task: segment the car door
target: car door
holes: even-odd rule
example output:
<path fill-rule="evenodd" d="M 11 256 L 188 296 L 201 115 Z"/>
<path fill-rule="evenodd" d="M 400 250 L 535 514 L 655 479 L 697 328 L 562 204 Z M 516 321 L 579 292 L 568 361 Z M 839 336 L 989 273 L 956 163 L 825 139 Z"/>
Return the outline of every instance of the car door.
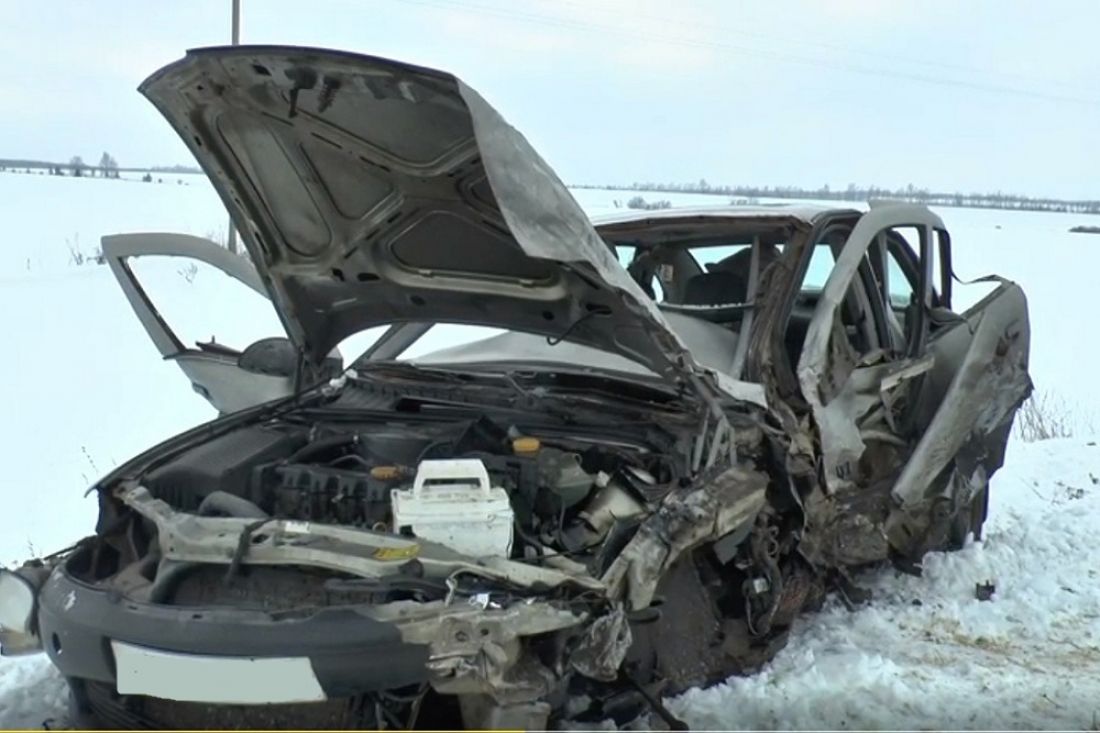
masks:
<path fill-rule="evenodd" d="M 105 236 L 102 240 L 103 255 L 145 331 L 163 358 L 175 363 L 190 381 L 194 390 L 208 400 L 222 415 L 291 394 L 294 385 L 292 375 L 267 373 L 241 367 L 242 349 L 261 340 L 277 349 L 281 345 L 289 346 L 260 278 L 248 260 L 208 240 L 189 235 L 161 233 L 138 233 Z M 171 300 L 177 321 L 201 313 L 203 309 L 222 308 L 212 326 L 225 322 L 238 322 L 237 337 L 250 339 L 248 343 L 220 343 L 213 334 L 207 339 L 187 341 L 179 323 L 170 323 L 157 306 Z"/>
<path fill-rule="evenodd" d="M 922 207 L 896 205 L 873 209 L 862 216 L 847 236 L 817 299 L 798 361 L 797 374 L 803 396 L 809 404 L 818 427 L 825 485 L 833 493 L 895 477 L 919 430 L 913 419 L 916 394 L 923 378 L 935 364 L 928 347 L 929 312 L 933 303 L 931 238 L 933 230 L 944 227 L 938 217 Z M 890 254 L 885 244 L 898 228 L 916 231 L 919 241 L 917 289 L 906 307 L 891 299 L 890 283 L 881 273 L 890 271 L 889 263 L 875 260 Z M 866 455 L 870 443 L 883 447 L 873 455 Z"/>
<path fill-rule="evenodd" d="M 950 310 L 950 240 L 943 230 L 938 231 L 941 259 L 941 293 L 938 306 L 931 310 L 927 348 L 934 364 L 922 381 L 919 404 L 915 406 L 913 423 L 920 429 L 920 438 L 892 487 L 892 495 L 899 510 L 887 529 L 894 547 L 936 546 L 937 539 L 927 518 L 940 503 L 961 516 L 964 521 L 952 542 L 959 543 L 968 529 L 978 535 L 985 516 L 989 477 L 1001 466 L 1015 411 L 1031 392 L 1032 385 L 1028 370 L 1030 331 L 1027 300 L 1019 285 L 997 277 L 982 278 L 997 285 L 993 291 L 959 315 Z"/>

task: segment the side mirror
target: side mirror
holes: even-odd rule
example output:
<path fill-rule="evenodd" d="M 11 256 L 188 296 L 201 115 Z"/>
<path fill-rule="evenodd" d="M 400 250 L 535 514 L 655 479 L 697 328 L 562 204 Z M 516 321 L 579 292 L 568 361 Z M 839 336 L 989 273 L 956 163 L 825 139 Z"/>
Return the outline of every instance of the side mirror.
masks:
<path fill-rule="evenodd" d="M 238 366 L 243 370 L 254 373 L 292 378 L 297 368 L 299 356 L 297 349 L 289 339 L 282 337 L 272 337 L 263 339 L 252 344 L 245 349 L 238 358 Z"/>
<path fill-rule="evenodd" d="M 284 337 L 269 337 L 256 342 L 247 347 L 240 355 L 237 362 L 238 367 L 245 371 L 266 375 L 293 378 L 297 369 L 299 356 L 298 350 L 290 340 Z M 342 358 L 336 350 L 325 359 L 321 368 L 324 375 L 337 376 L 342 370 Z"/>
<path fill-rule="evenodd" d="M 0 568 L 0 656 L 12 656 L 41 650 L 35 630 L 34 616 L 37 592 L 31 581 L 14 572 Z"/>
<path fill-rule="evenodd" d="M 937 306 L 929 309 L 929 314 L 931 322 L 937 325 L 942 325 L 958 323 L 967 323 L 966 319 L 960 315 L 955 313 L 947 308 Z"/>

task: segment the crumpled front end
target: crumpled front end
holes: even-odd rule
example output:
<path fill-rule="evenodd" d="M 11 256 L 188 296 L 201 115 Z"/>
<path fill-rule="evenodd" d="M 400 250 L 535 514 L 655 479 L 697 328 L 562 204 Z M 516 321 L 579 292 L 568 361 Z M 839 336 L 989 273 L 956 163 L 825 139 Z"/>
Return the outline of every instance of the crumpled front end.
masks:
<path fill-rule="evenodd" d="M 658 617 L 669 569 L 693 563 L 692 553 L 722 537 L 733 537 L 731 558 L 764 506 L 768 479 L 749 464 L 719 460 L 692 480 L 682 472 L 691 456 L 629 441 L 501 429 L 485 418 L 399 430 L 365 426 L 302 430 L 290 422 L 242 423 L 159 452 L 162 457 L 101 485 L 99 531 L 59 559 L 37 594 L 32 633 L 98 721 L 127 709 L 139 717 L 121 720 L 131 727 L 142 721 L 186 720 L 203 725 L 254 725 L 261 710 L 315 710 L 320 724 L 406 726 L 416 723 L 428 698 L 452 717 L 432 723 L 488 727 L 540 727 L 571 718 L 633 717 L 644 711 L 666 676 L 642 658 L 653 654 L 649 628 Z M 362 710 L 354 720 L 326 717 L 340 700 Z M 676 684 L 703 680 L 697 669 Z"/>

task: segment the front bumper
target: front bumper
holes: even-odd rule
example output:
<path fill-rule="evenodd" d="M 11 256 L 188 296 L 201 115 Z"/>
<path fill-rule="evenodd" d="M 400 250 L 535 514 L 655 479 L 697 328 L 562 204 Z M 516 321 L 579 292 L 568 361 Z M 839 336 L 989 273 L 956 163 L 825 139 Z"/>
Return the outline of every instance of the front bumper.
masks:
<path fill-rule="evenodd" d="M 372 580 L 396 576 L 412 557 L 424 576 L 444 580 L 450 591 L 444 600 L 349 604 L 327 607 L 309 601 L 289 610 L 253 610 L 256 606 L 196 604 L 183 606 L 153 603 L 128 595 L 126 588 L 144 588 L 145 579 L 116 577 L 92 586 L 72 576 L 65 561 L 57 565 L 37 594 L 37 637 L 57 668 L 68 678 L 109 684 L 120 692 L 183 701 L 253 705 L 349 697 L 429 682 L 440 694 L 488 694 L 500 701 L 523 702 L 541 697 L 554 685 L 556 674 L 533 658 L 524 660 L 525 638 L 579 626 L 589 618 L 587 609 L 554 598 L 556 588 L 602 589 L 602 583 L 592 578 L 493 557 L 475 560 L 438 545 L 349 527 L 272 519 L 252 539 L 243 563 L 257 566 L 321 568 Z M 123 494 L 123 501 L 156 525 L 161 561 L 224 568 L 236 554 L 252 520 L 228 517 L 204 517 L 178 512 L 138 487 Z M 492 587 L 546 588 L 546 598 L 460 589 L 457 578 L 467 574 Z M 225 687 L 242 688 L 240 677 L 276 679 L 276 683 L 257 686 L 267 692 L 225 692 L 210 680 L 226 679 Z M 184 671 L 196 682 L 181 686 L 159 679 Z M 277 587 L 257 594 L 281 593 Z M 287 677 L 299 681 L 284 688 Z"/>
<path fill-rule="evenodd" d="M 193 701 L 248 704 L 314 701 L 402 687 L 428 681 L 429 645 L 406 642 L 395 624 L 371 618 L 351 608 L 323 609 L 304 617 L 220 607 L 176 607 L 135 602 L 114 592 L 92 588 L 71 578 L 63 568 L 56 569 L 38 595 L 38 630 L 44 648 L 57 669 L 66 677 L 110 683 L 121 692 Z M 274 678 L 278 683 L 256 686 L 250 682 Z"/>

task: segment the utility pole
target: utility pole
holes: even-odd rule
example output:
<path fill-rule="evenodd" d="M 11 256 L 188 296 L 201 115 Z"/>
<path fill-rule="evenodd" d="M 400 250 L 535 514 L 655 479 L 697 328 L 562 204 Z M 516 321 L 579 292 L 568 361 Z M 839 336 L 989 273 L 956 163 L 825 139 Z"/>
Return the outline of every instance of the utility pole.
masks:
<path fill-rule="evenodd" d="M 231 36 L 231 41 L 232 45 L 236 46 L 240 44 L 240 0 L 231 0 L 232 5 Z M 232 216 L 230 216 L 227 233 L 227 246 L 230 252 L 236 255 L 237 251 L 237 238 Z"/>

